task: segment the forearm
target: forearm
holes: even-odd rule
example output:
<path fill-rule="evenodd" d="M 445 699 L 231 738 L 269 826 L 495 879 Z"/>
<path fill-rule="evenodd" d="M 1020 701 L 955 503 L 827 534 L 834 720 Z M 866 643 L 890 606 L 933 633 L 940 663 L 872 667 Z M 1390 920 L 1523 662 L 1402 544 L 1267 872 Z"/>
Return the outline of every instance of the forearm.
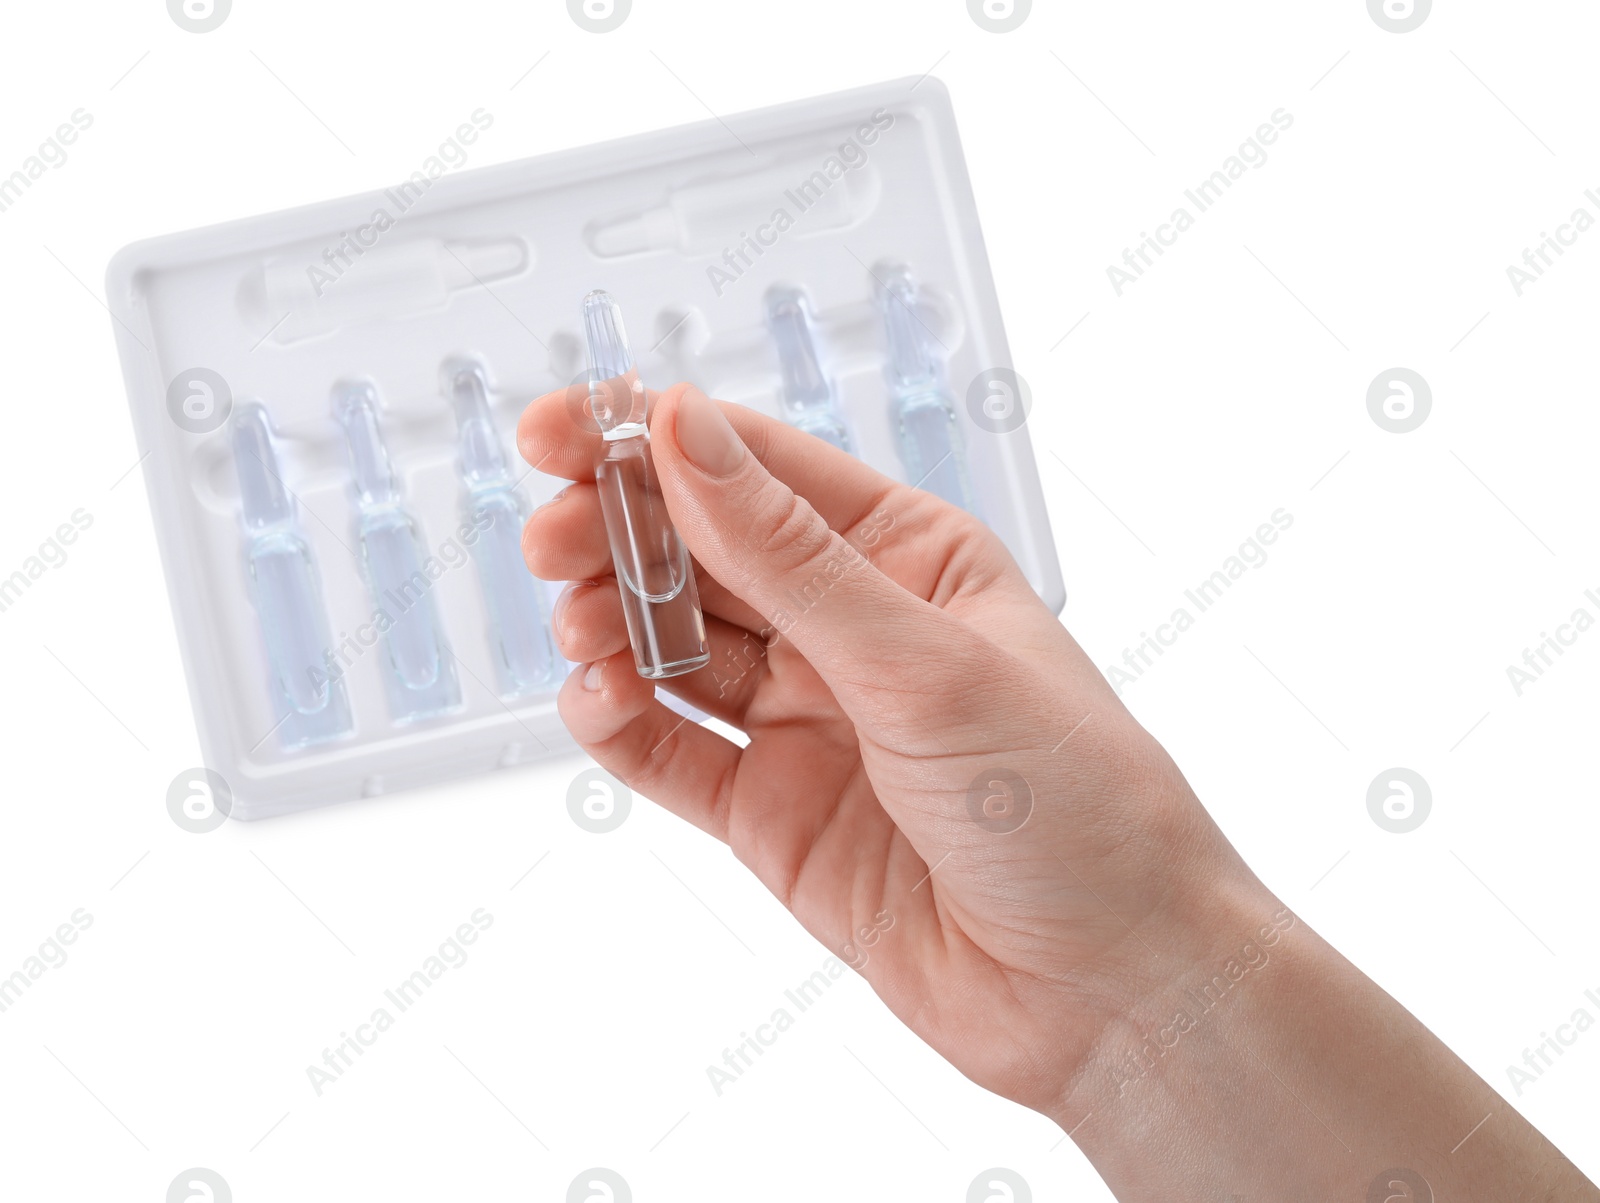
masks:
<path fill-rule="evenodd" d="M 1389 1174 L 1375 1199 L 1478 1201 L 1600 1200 L 1597 1190 L 1553 1146 L 1416 1019 L 1251 879 L 1219 892 L 1204 916 L 1152 944 L 1156 957 L 1142 969 L 1127 1011 L 1104 1030 L 1055 1115 L 1124 1202 L 1171 1199 L 1233 1201 L 1365 1200 L 1385 1170 L 1411 1171 L 1419 1181 Z"/>

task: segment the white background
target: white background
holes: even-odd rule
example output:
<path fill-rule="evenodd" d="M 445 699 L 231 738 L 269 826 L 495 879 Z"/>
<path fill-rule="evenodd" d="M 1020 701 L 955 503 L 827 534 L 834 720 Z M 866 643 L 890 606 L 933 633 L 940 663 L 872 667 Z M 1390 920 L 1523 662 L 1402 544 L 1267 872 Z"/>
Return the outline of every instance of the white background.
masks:
<path fill-rule="evenodd" d="M 0 621 L 8 798 L 0 847 L 0 973 L 10 973 L 78 907 L 94 925 L 0 1020 L 0 1196 L 158 1201 L 184 1166 L 212 1167 L 242 1200 L 560 1198 L 585 1166 L 615 1167 L 640 1199 L 962 1199 L 979 1169 L 1013 1167 L 1041 1198 L 1107 1199 L 1090 1167 L 1046 1120 L 975 1089 L 893 1021 L 858 978 L 843 980 L 720 1099 L 704 1072 L 826 958 L 721 847 L 642 801 L 614 834 L 580 831 L 563 800 L 582 759 L 195 837 L 167 818 L 166 785 L 199 758 L 100 284 L 106 260 L 129 240 L 392 184 L 480 105 L 497 119 L 474 149 L 474 167 L 930 69 L 952 90 L 1018 370 L 1033 384 L 1032 430 L 1070 595 L 1064 621 L 1103 666 L 1115 662 L 1281 506 L 1293 528 L 1125 694 L 1250 861 L 1285 901 L 1430 1025 L 1592 1176 L 1600 1176 L 1600 1032 L 1588 1033 L 1517 1099 L 1505 1070 L 1597 990 L 1594 744 L 1600 631 L 1589 632 L 1519 698 L 1505 670 L 1600 587 L 1594 532 L 1596 231 L 1518 298 L 1504 270 L 1600 186 L 1591 115 L 1598 14 L 1584 3 L 1443 3 L 1415 33 L 1385 33 L 1358 2 L 1043 6 L 1015 33 L 984 32 L 956 0 L 774 5 L 642 1 L 617 32 L 585 33 L 557 2 L 424 5 L 242 0 L 214 33 L 182 32 L 158 1 L 12 5 L 0 43 L 0 175 L 14 168 L 77 107 L 95 116 L 69 157 L 0 216 L 8 421 L 0 446 L 0 566 L 7 574 L 80 506 L 94 525 Z M 304 1072 L 479 906 L 495 918 L 470 955 L 319 1098 Z M 1119 298 L 1105 271 L 1279 107 L 1295 117 L 1270 154 Z M 1434 410 L 1415 433 L 1389 434 L 1367 415 L 1368 383 L 1398 364 L 1429 380 Z M 1423 774 L 1434 810 L 1418 831 L 1394 836 L 1367 816 L 1368 783 L 1394 765 Z"/>

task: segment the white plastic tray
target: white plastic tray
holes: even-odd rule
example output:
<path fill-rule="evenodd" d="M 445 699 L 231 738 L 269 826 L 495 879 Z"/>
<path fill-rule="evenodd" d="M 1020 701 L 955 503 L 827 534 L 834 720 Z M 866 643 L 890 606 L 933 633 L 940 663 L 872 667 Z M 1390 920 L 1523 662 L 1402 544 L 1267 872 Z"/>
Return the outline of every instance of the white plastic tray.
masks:
<path fill-rule="evenodd" d="M 870 269 L 897 260 L 914 270 L 927 295 L 927 321 L 945 348 L 979 512 L 1002 537 L 1045 602 L 1059 611 L 1064 592 L 1025 425 L 997 433 L 968 394 L 968 383 L 1011 362 L 947 92 L 935 78 L 896 81 L 726 118 L 136 243 L 118 252 L 107 270 L 107 290 L 204 758 L 228 782 L 235 817 L 256 818 L 525 763 L 572 747 L 549 693 L 508 703 L 498 696 L 476 566 L 450 549 L 465 499 L 456 469 L 456 426 L 439 382 L 442 361 L 466 352 L 488 365 L 494 413 L 512 462 L 515 421 L 529 398 L 572 382 L 582 369 L 577 304 L 590 288 L 610 289 L 627 313 L 643 379 L 655 388 L 689 378 L 713 395 L 778 414 L 780 370 L 764 324 L 763 295 L 775 283 L 803 287 L 817 319 L 824 366 L 835 383 L 860 456 L 903 480 L 883 376 L 884 338 Z M 227 425 L 197 434 L 174 421 L 167 396 L 173 379 L 196 367 L 218 374 L 235 401 L 262 400 L 278 432 L 281 468 L 318 568 L 334 640 L 368 620 L 373 605 L 355 560 L 354 513 L 342 439 L 329 408 L 335 381 L 362 376 L 377 384 L 390 454 L 425 550 L 456 561 L 433 585 L 442 627 L 460 665 L 464 705 L 458 713 L 401 727 L 389 720 L 380 644 L 358 658 L 345 676 L 356 727 L 352 738 L 290 753 L 279 746 L 257 619 L 249 598 Z M 521 485 L 529 507 L 547 500 L 562 483 L 534 472 Z"/>

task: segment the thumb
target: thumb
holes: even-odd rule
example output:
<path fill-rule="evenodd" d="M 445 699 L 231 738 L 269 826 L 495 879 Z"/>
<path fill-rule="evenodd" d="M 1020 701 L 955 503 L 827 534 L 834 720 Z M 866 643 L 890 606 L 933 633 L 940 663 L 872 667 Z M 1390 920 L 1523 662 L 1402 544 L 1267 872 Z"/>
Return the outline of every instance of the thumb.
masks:
<path fill-rule="evenodd" d="M 953 667 L 957 649 L 975 642 L 966 626 L 885 576 L 856 545 L 831 528 L 813 506 L 770 471 L 740 437 L 716 404 L 691 385 L 661 393 L 651 425 L 654 459 L 667 505 L 686 545 L 704 570 L 768 621 L 767 641 L 781 634 L 831 683 L 850 681 L 923 693 L 936 666 Z M 861 497 L 847 499 L 842 509 L 865 518 L 891 499 L 897 485 L 852 460 L 854 485 Z"/>

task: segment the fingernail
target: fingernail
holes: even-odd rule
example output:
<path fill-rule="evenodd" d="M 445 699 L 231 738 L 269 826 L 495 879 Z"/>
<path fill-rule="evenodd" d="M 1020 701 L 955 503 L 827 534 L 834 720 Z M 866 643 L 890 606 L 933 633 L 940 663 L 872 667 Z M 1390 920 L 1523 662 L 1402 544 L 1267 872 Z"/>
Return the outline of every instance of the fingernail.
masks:
<path fill-rule="evenodd" d="M 675 430 L 678 442 L 689 460 L 707 474 L 718 477 L 730 475 L 743 463 L 747 449 L 716 405 L 701 393 L 693 389 L 685 391 L 680 400 Z"/>
<path fill-rule="evenodd" d="M 559 636 L 563 631 L 567 610 L 574 601 L 578 592 L 597 587 L 599 583 L 591 580 L 570 582 L 559 595 L 552 612 L 552 626 Z"/>
<path fill-rule="evenodd" d="M 583 677 L 583 687 L 587 690 L 593 692 L 599 690 L 602 684 L 603 668 L 603 661 L 596 661 L 590 664 Z"/>
<path fill-rule="evenodd" d="M 553 508 L 567 496 L 571 486 L 567 486 L 558 491 L 555 495 L 535 509 L 534 513 L 539 513 Z"/>
<path fill-rule="evenodd" d="M 564 621 L 565 610 L 570 605 L 576 586 L 568 585 L 559 595 L 552 612 L 551 619 L 551 625 L 559 637 Z"/>

